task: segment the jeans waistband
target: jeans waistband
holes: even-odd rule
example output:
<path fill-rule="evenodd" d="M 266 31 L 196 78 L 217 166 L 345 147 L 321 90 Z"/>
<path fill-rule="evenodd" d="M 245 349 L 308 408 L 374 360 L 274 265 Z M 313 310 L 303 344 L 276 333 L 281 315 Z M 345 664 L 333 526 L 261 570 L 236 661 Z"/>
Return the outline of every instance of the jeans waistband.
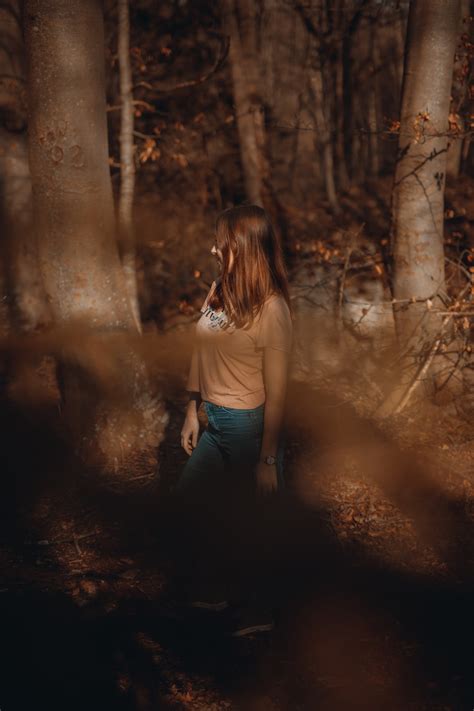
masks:
<path fill-rule="evenodd" d="M 228 412 L 233 414 L 248 413 L 255 413 L 257 414 L 264 410 L 265 402 L 255 408 L 233 408 L 226 406 L 216 404 L 209 401 L 203 401 L 207 412 L 209 410 L 216 412 L 222 411 L 223 412 Z"/>

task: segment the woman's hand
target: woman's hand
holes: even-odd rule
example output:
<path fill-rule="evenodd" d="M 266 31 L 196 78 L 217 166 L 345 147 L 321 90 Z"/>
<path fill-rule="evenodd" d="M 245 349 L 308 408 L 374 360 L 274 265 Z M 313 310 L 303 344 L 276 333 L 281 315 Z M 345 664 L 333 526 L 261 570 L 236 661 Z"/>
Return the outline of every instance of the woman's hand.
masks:
<path fill-rule="evenodd" d="M 270 494 L 276 491 L 278 487 L 277 472 L 276 464 L 270 465 L 260 461 L 257 466 L 256 471 L 256 477 L 257 491 L 264 495 Z"/>
<path fill-rule="evenodd" d="M 189 457 L 192 453 L 193 449 L 197 446 L 199 431 L 199 421 L 196 410 L 189 408 L 187 412 L 181 432 L 181 445 Z"/>
<path fill-rule="evenodd" d="M 259 462 L 256 469 L 257 490 L 263 494 L 270 494 L 276 491 L 278 487 L 277 470 L 276 464 L 269 465 L 262 461 L 267 455 L 274 455 L 277 450 L 283 417 L 286 393 L 289 354 L 287 352 L 271 348 L 264 348 L 263 375 L 266 395 L 264 413 L 264 423 Z"/>

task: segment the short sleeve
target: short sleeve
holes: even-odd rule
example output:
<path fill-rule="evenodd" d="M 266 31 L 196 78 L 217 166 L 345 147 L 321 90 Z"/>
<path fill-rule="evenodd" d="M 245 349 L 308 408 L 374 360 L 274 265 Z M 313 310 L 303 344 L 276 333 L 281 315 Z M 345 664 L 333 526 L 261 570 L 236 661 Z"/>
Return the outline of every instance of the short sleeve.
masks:
<path fill-rule="evenodd" d="M 257 347 L 267 347 L 272 348 L 290 353 L 292 348 L 293 326 L 289 308 L 284 298 L 280 295 L 271 297 L 265 304 L 259 318 L 256 340 Z"/>

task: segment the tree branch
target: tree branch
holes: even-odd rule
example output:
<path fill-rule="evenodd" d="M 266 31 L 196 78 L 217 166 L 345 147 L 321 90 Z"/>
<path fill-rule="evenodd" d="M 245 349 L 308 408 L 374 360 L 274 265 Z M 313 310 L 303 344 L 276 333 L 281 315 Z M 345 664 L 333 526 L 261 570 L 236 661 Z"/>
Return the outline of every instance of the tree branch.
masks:
<path fill-rule="evenodd" d="M 230 38 L 227 36 L 221 36 L 221 46 L 219 55 L 210 70 L 195 79 L 180 82 L 174 85 L 156 85 L 154 86 L 146 82 L 139 82 L 134 88 L 142 86 L 153 92 L 161 94 L 164 93 L 171 93 L 181 89 L 196 86 L 202 84 L 211 78 L 223 65 L 228 55 L 230 43 Z"/>

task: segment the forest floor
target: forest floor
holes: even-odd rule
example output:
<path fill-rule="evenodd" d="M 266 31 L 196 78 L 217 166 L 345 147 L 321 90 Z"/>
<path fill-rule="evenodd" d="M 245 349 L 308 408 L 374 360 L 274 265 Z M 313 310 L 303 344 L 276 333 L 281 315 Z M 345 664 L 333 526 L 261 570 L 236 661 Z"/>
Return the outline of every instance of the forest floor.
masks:
<path fill-rule="evenodd" d="M 173 540 L 166 513 L 171 491 L 187 458 L 179 443 L 185 404 L 182 375 L 170 378 L 166 395 L 170 421 L 160 452 L 160 482 L 155 489 L 116 494 L 86 476 L 58 433 L 58 409 L 53 398 L 39 397 L 36 406 L 3 396 L 0 401 L 3 454 L 0 529 L 1 711 L 103 709 L 130 711 L 187 710 L 284 711 L 471 711 L 474 707 L 473 645 L 474 617 L 474 438 L 470 421 L 454 415 L 452 407 L 411 405 L 397 418 L 379 422 L 360 401 L 361 387 L 354 396 L 295 379 L 289 385 L 286 454 L 287 489 L 275 514 L 264 519 L 274 545 L 270 603 L 276 622 L 273 632 L 233 638 L 233 610 L 216 613 L 187 609 L 177 592 L 173 562 Z M 330 250 L 330 220 L 304 211 L 291 214 L 295 235 L 303 235 L 302 247 L 295 236 L 292 249 L 303 259 L 346 260 L 344 232 L 336 233 Z M 373 194 L 373 210 L 365 193 L 348 195 L 344 206 L 352 233 L 365 223 L 364 253 L 376 255 L 370 240 L 386 234 L 389 187 L 381 182 L 382 197 Z M 448 193 L 448 240 L 454 261 L 473 244 L 472 226 L 464 206 L 472 201 L 474 184 L 468 180 Z M 186 299 L 168 294 L 163 318 L 175 328 L 190 321 Z M 171 338 L 170 357 L 179 371 L 186 355 Z M 325 233 L 324 241 L 311 240 L 316 226 Z"/>
<path fill-rule="evenodd" d="M 154 498 L 143 492 L 123 497 L 106 492 L 81 476 L 80 468 L 49 427 L 55 411 L 24 415 L 5 398 L 1 412 L 4 454 L 0 556 L 3 573 L 0 591 L 3 679 L 0 694 L 1 711 L 32 709 L 235 709 L 239 711 L 372 709 L 458 711 L 474 707 L 472 663 L 474 540 L 474 443 L 469 424 L 442 414 L 442 408 L 410 413 L 384 427 L 357 414 L 353 406 L 294 381 L 289 392 L 289 411 L 293 413 L 287 443 L 288 488 L 273 537 L 278 550 L 272 603 L 276 622 L 275 631 L 240 639 L 232 637 L 232 613 L 188 610 L 175 597 L 172 571 L 164 562 L 169 552 L 169 531 L 161 519 L 169 489 L 187 458 L 178 446 L 184 403 L 178 396 L 168 403 L 171 419 L 161 457 L 162 483 Z M 312 406 L 311 426 L 307 415 Z"/>

